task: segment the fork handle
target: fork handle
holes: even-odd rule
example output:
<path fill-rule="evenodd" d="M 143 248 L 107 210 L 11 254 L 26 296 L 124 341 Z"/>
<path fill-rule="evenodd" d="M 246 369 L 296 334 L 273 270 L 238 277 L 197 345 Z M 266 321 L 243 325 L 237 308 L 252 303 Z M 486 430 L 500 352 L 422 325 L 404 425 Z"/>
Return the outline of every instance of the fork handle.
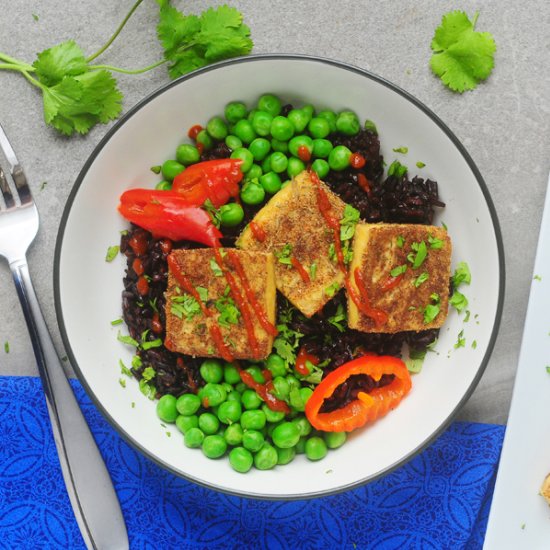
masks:
<path fill-rule="evenodd" d="M 34 291 L 26 260 L 9 263 L 25 317 L 44 390 L 55 441 L 67 490 L 77 522 L 87 547 L 93 549 L 124 549 L 129 547 L 127 532 L 117 496 L 104 462 L 75 397 L 55 349 Z"/>

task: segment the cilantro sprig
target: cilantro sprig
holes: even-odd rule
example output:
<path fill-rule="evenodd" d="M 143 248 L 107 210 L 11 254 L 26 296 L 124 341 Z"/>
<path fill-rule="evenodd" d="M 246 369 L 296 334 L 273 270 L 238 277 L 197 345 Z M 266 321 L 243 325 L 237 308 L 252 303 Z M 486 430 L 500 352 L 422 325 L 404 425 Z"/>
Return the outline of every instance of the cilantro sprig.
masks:
<path fill-rule="evenodd" d="M 86 56 L 82 48 L 73 40 L 67 40 L 44 50 L 38 54 L 36 60 L 31 64 L 0 52 L 0 70 L 9 70 L 19 72 L 43 94 L 44 121 L 64 135 L 85 134 L 97 124 L 111 122 L 121 114 L 123 96 L 112 73 L 138 75 L 167 63 L 170 77 L 175 78 L 216 61 L 250 53 L 253 46 L 249 28 L 243 24 L 242 14 L 236 9 L 225 5 L 208 9 L 199 15 L 186 15 L 171 6 L 169 0 L 159 0 L 159 19 L 157 33 L 164 50 L 163 58 L 143 68 L 127 69 L 104 64 L 96 64 L 95 60 L 109 48 L 143 0 L 137 0 L 109 40 L 94 54 Z"/>
<path fill-rule="evenodd" d="M 487 32 L 479 32 L 474 30 L 479 15 L 476 11 L 471 21 L 464 11 L 452 11 L 443 16 L 441 24 L 436 30 L 431 43 L 431 48 L 434 52 L 430 61 L 431 70 L 441 78 L 442 82 L 453 91 L 460 93 L 476 88 L 479 82 L 485 80 L 490 74 L 494 66 L 494 54 L 496 50 L 496 45 L 492 35 Z"/>

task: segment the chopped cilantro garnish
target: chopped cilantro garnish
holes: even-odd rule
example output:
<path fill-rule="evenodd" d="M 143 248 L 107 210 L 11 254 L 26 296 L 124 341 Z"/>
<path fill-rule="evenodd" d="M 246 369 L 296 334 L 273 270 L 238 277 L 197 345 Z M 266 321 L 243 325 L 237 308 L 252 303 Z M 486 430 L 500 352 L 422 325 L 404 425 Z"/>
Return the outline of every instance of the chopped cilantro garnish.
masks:
<path fill-rule="evenodd" d="M 424 324 L 428 324 L 434 321 L 434 320 L 440 312 L 440 308 L 439 304 L 428 304 L 424 309 Z"/>
<path fill-rule="evenodd" d="M 406 147 L 402 146 L 402 147 L 393 148 L 393 152 L 404 154 L 407 154 L 408 152 L 408 147 Z"/>
<path fill-rule="evenodd" d="M 433 303 L 439 304 L 440 302 L 440 297 L 438 293 L 433 293 L 430 295 L 430 299 L 434 302 Z"/>
<path fill-rule="evenodd" d="M 10 350 L 10 346 L 8 341 L 5 341 L 4 344 L 4 350 L 6 354 L 9 354 Z"/>
<path fill-rule="evenodd" d="M 140 356 L 138 355 L 134 355 L 132 359 L 131 366 L 135 369 L 139 369 L 142 365 L 143 364 Z"/>
<path fill-rule="evenodd" d="M 274 251 L 274 254 L 280 263 L 287 265 L 291 265 L 292 245 L 287 243 L 278 251 Z"/>
<path fill-rule="evenodd" d="M 154 348 L 161 347 L 163 343 L 161 339 L 159 338 L 158 338 L 151 341 L 146 341 L 141 343 L 141 348 L 144 350 L 148 350 Z"/>
<path fill-rule="evenodd" d="M 108 248 L 105 259 L 106 262 L 112 262 L 117 255 L 119 251 L 120 247 L 117 245 L 113 245 Z"/>
<path fill-rule="evenodd" d="M 237 308 L 233 299 L 227 295 L 224 295 L 216 300 L 214 304 L 216 308 L 220 314 L 217 320 L 220 325 L 224 327 L 229 328 L 230 324 L 238 324 L 241 314 L 238 308 Z"/>
<path fill-rule="evenodd" d="M 466 310 L 465 315 L 463 321 L 464 322 L 468 322 L 471 314 L 470 310 Z"/>
<path fill-rule="evenodd" d="M 129 377 L 132 377 L 132 371 L 127 367 L 126 366 L 122 360 L 119 360 L 119 364 L 122 375 L 123 374 Z"/>
<path fill-rule="evenodd" d="M 326 288 L 324 290 L 325 294 L 329 297 L 332 298 L 340 288 L 340 283 L 336 282 L 334 282 Z"/>
<path fill-rule="evenodd" d="M 160 174 L 162 167 L 161 165 L 155 165 L 150 168 L 151 171 L 156 174 Z"/>
<path fill-rule="evenodd" d="M 392 269 L 390 272 L 391 277 L 398 277 L 406 272 L 407 268 L 407 265 L 401 265 Z"/>
<path fill-rule="evenodd" d="M 546 367 L 546 371 L 549 375 L 550 373 L 550 367 L 548 364 Z"/>
<path fill-rule="evenodd" d="M 373 121 L 366 119 L 364 125 L 365 130 L 370 131 L 377 135 L 378 135 L 378 131 L 376 125 Z"/>
<path fill-rule="evenodd" d="M 448 231 L 448 229 L 447 225 L 443 222 L 441 222 L 441 225 L 445 231 Z"/>
<path fill-rule="evenodd" d="M 309 270 L 309 274 L 312 281 L 314 281 L 316 277 L 317 269 L 317 264 L 318 263 L 314 262 L 310 265 Z"/>
<path fill-rule="evenodd" d="M 117 335 L 117 340 L 125 344 L 130 345 L 134 347 L 139 347 L 139 344 L 135 339 L 128 335 L 124 335 L 119 331 Z"/>
<path fill-rule="evenodd" d="M 409 349 L 409 358 L 405 359 L 405 363 L 409 372 L 415 374 L 420 372 L 422 368 L 427 352 L 427 350 L 417 350 Z"/>
<path fill-rule="evenodd" d="M 195 316 L 201 314 L 201 306 L 194 297 L 188 294 L 182 294 L 184 295 L 172 296 L 170 308 L 171 313 L 180 319 L 186 318 L 187 321 L 191 321 Z"/>
<path fill-rule="evenodd" d="M 46 188 L 47 184 L 47 181 L 43 181 L 40 185 L 39 190 L 42 191 Z"/>
<path fill-rule="evenodd" d="M 455 289 L 452 296 L 449 301 L 450 305 L 452 306 L 459 312 L 463 311 L 467 307 L 468 303 L 467 298 L 463 294 L 456 290 Z"/>
<path fill-rule="evenodd" d="M 209 198 L 202 204 L 202 209 L 206 211 L 209 215 L 213 224 L 218 228 L 220 227 L 221 223 L 221 216 L 219 211 L 213 204 Z"/>
<path fill-rule="evenodd" d="M 461 347 L 465 347 L 466 340 L 465 339 L 463 335 L 464 331 L 462 330 L 458 333 L 457 341 L 454 345 L 454 348 L 457 349 Z"/>
<path fill-rule="evenodd" d="M 479 82 L 487 78 L 493 69 L 496 46 L 492 35 L 487 32 L 479 32 L 474 30 L 479 13 L 475 13 L 471 21 L 466 13 L 462 11 L 451 11 L 443 16 L 440 26 L 436 30 L 430 46 L 434 52 L 430 61 L 431 70 L 441 78 L 442 82 L 453 91 L 461 93 L 475 88 Z"/>
<path fill-rule="evenodd" d="M 299 342 L 303 334 L 294 330 L 288 326 L 292 321 L 295 310 L 289 303 L 286 308 L 283 308 L 279 314 L 279 324 L 277 324 L 278 334 L 274 341 L 273 346 L 279 356 L 283 358 L 287 367 L 293 366 L 296 360 L 296 356 L 299 346 Z"/>
<path fill-rule="evenodd" d="M 120 317 L 119 319 L 112 320 L 110 324 L 113 326 L 115 326 L 119 325 L 123 323 L 123 321 Z"/>
<path fill-rule="evenodd" d="M 126 388 L 126 380 L 122 378 L 119 378 L 119 383 L 122 388 Z"/>
<path fill-rule="evenodd" d="M 155 370 L 151 367 L 146 367 L 142 373 L 142 377 L 139 382 L 139 388 L 142 393 L 150 399 L 153 400 L 156 394 L 156 389 L 154 385 L 149 382 L 156 376 Z"/>
<path fill-rule="evenodd" d="M 435 237 L 429 236 L 428 239 L 428 243 L 430 244 L 430 248 L 435 249 L 441 249 L 443 246 L 444 242 L 440 239 Z"/>
<path fill-rule="evenodd" d="M 34 21 L 37 22 L 39 21 L 39 17 L 38 15 L 33 13 L 32 16 Z"/>
<path fill-rule="evenodd" d="M 344 332 L 346 328 L 347 317 L 343 305 L 339 303 L 337 309 L 333 316 L 328 317 L 328 322 L 335 327 L 341 332 Z"/>
<path fill-rule="evenodd" d="M 477 341 L 475 340 L 473 340 L 471 345 L 472 349 L 476 349 L 477 347 Z"/>
<path fill-rule="evenodd" d="M 536 274 L 537 275 L 534 275 L 533 279 L 537 281 L 542 281 L 542 277 L 541 276 Z"/>
<path fill-rule="evenodd" d="M 356 224 L 359 221 L 360 215 L 359 211 L 352 206 L 346 203 L 342 219 L 340 221 L 340 237 L 341 241 L 345 241 L 350 240 L 354 236 Z"/>
<path fill-rule="evenodd" d="M 397 247 L 401 248 L 404 246 L 405 240 L 403 236 L 401 235 L 400 235 L 396 237 L 396 243 Z"/>
<path fill-rule="evenodd" d="M 408 168 L 400 163 L 400 162 L 396 160 L 391 163 L 388 169 L 388 176 L 394 176 L 398 178 L 402 178 L 408 172 Z"/>
<path fill-rule="evenodd" d="M 149 300 L 149 304 L 152 310 L 158 313 L 157 298 L 157 297 L 154 298 Z"/>
<path fill-rule="evenodd" d="M 460 262 L 457 266 L 452 277 L 453 288 L 458 288 L 460 284 L 464 283 L 465 284 L 470 284 L 471 280 L 471 275 L 468 264 L 465 262 Z"/>
<path fill-rule="evenodd" d="M 328 253 L 329 259 L 333 262 L 335 262 L 337 258 L 336 257 L 336 251 L 334 243 L 331 243 L 329 246 Z"/>
<path fill-rule="evenodd" d="M 209 264 L 214 276 L 218 277 L 222 277 L 223 276 L 223 272 L 216 260 L 215 258 L 211 258 Z"/>
<path fill-rule="evenodd" d="M 417 161 L 416 164 L 417 168 L 421 169 L 425 167 L 426 165 L 425 163 L 421 161 Z"/>
<path fill-rule="evenodd" d="M 413 281 L 413 285 L 417 288 L 429 279 L 429 275 L 428 272 L 423 272 Z"/>
<path fill-rule="evenodd" d="M 425 242 L 421 241 L 420 243 L 416 242 L 412 243 L 411 247 L 412 251 L 407 256 L 407 260 L 412 263 L 412 269 L 418 269 L 422 265 L 425 260 L 427 256 L 427 247 Z"/>

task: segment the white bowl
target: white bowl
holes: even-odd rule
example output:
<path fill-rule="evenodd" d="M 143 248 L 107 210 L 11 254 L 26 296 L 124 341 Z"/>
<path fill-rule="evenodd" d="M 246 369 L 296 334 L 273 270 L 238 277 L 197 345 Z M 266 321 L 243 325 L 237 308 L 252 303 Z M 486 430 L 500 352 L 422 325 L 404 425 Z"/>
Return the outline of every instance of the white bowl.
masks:
<path fill-rule="evenodd" d="M 394 85 L 366 71 L 334 61 L 295 55 L 250 56 L 217 64 L 184 76 L 155 92 L 129 111 L 105 136 L 83 167 L 66 205 L 58 237 L 55 260 L 55 288 L 57 313 L 64 343 L 78 377 L 98 408 L 127 441 L 161 466 L 192 481 L 224 492 L 260 498 L 305 498 L 337 492 L 368 482 L 405 463 L 439 435 L 475 388 L 488 361 L 500 321 L 504 291 L 504 265 L 502 241 L 495 210 L 483 179 L 464 147 L 439 118 L 417 100 Z M 301 454 L 291 464 L 268 471 L 251 470 L 246 476 L 232 470 L 227 459 L 211 460 L 183 445 L 182 437 L 174 426 L 162 427 L 155 413 L 155 403 L 141 395 L 136 382 L 129 379 L 125 389 L 120 386 L 119 358 L 129 365 L 132 352 L 115 338 L 120 327 L 111 326 L 110 321 L 120 317 L 124 258 L 118 257 L 111 263 L 104 262 L 107 248 L 119 241 L 119 232 L 128 226 L 115 210 L 122 190 L 153 183 L 150 167 L 170 157 L 189 127 L 222 112 L 227 101 L 242 100 L 251 105 L 263 92 L 271 92 L 296 105 L 311 103 L 317 108 L 352 109 L 363 119 L 370 118 L 377 124 L 386 163 L 398 157 L 409 166 L 420 160 L 427 165 L 416 172 L 439 182 L 440 197 L 447 205 L 434 223 L 445 223 L 453 242 L 453 267 L 460 261 L 468 261 L 472 274 L 472 284 L 464 290 L 470 302 L 471 317 L 467 323 L 452 310 L 441 332 L 435 353 L 428 353 L 422 372 L 413 377 L 413 388 L 398 408 L 381 420 L 354 433 L 340 450 L 332 451 L 322 461 L 310 462 Z M 410 148 L 407 157 L 393 153 L 391 149 L 402 146 Z M 467 347 L 453 348 L 462 329 Z"/>

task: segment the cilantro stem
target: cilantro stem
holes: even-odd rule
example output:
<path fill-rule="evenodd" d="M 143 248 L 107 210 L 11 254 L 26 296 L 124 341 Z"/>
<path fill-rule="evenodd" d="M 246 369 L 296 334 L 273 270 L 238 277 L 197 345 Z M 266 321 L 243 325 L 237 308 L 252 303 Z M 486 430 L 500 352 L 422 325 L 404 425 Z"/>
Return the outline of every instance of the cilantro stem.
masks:
<path fill-rule="evenodd" d="M 478 11 L 473 15 L 472 22 L 472 29 L 475 29 L 475 27 L 477 20 L 479 16 L 479 11 Z"/>
<path fill-rule="evenodd" d="M 45 86 L 40 82 L 31 76 L 27 71 L 22 68 L 21 67 L 20 71 L 30 83 L 39 88 L 42 90 L 46 90 L 48 88 Z"/>
<path fill-rule="evenodd" d="M 28 64 L 10 56 L 6 54 L 2 53 L 0 53 L 0 60 L 5 62 L 9 64 L 16 65 L 27 70 L 34 71 L 34 67 L 33 66 Z"/>
<path fill-rule="evenodd" d="M 96 58 L 102 54 L 112 43 L 117 37 L 120 33 L 132 15 L 142 2 L 144 0 L 137 0 L 113 34 L 107 42 L 97 52 L 90 56 L 85 60 L 89 63 Z"/>
<path fill-rule="evenodd" d="M 131 70 L 115 67 L 108 65 L 91 65 L 90 69 L 98 70 L 103 69 L 107 70 L 131 75 L 136 74 L 140 74 L 148 71 L 168 62 L 167 58 L 156 62 L 144 68 Z"/>

